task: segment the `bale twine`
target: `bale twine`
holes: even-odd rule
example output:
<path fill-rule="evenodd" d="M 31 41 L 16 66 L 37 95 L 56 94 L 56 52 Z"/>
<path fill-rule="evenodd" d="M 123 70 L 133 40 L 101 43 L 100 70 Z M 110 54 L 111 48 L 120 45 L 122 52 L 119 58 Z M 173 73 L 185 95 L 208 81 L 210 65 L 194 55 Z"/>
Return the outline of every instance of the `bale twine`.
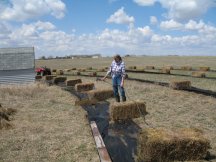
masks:
<path fill-rule="evenodd" d="M 170 69 L 164 68 L 162 68 L 161 71 L 161 73 L 170 74 Z"/>
<path fill-rule="evenodd" d="M 66 81 L 67 77 L 55 77 L 53 81 L 54 85 L 55 84 L 61 83 Z"/>
<path fill-rule="evenodd" d="M 66 80 L 66 86 L 74 86 L 79 83 L 82 83 L 82 80 L 80 79 L 75 79 L 71 80 Z"/>
<path fill-rule="evenodd" d="M 110 116 L 111 120 L 115 121 L 122 120 L 126 120 L 130 119 L 137 118 L 141 117 L 143 115 L 147 115 L 146 108 L 146 103 L 141 101 L 126 101 L 128 102 L 124 102 L 116 103 L 116 102 L 110 105 L 109 112 L 110 110 Z"/>
<path fill-rule="evenodd" d="M 112 89 L 108 89 L 98 90 L 94 89 L 96 90 L 92 90 L 87 93 L 90 100 L 91 99 L 97 99 L 98 101 L 102 101 L 113 97 L 114 96 L 113 91 Z"/>
<path fill-rule="evenodd" d="M 171 81 L 169 85 L 171 88 L 179 90 L 190 89 L 191 87 L 191 82 L 189 81 Z"/>
<path fill-rule="evenodd" d="M 207 76 L 206 75 L 205 72 L 195 71 L 194 72 L 193 71 L 191 75 L 194 77 L 199 77 L 203 78 Z"/>
<path fill-rule="evenodd" d="M 63 75 L 64 74 L 63 70 L 58 69 L 56 72 L 57 75 Z"/>
<path fill-rule="evenodd" d="M 148 129 L 142 130 L 138 136 L 137 159 L 137 161 L 158 162 L 167 162 L 176 160 L 177 161 L 199 160 L 204 159 L 207 154 L 207 152 L 210 147 L 210 142 L 205 138 L 204 138 L 203 134 L 200 130 L 196 129 L 178 129 L 173 131 L 169 130 L 161 129 L 156 129 L 150 128 Z"/>
<path fill-rule="evenodd" d="M 190 66 L 183 66 L 182 65 L 181 70 L 190 71 L 192 70 L 192 67 Z"/>
<path fill-rule="evenodd" d="M 210 67 L 199 67 L 199 70 L 202 71 L 209 71 L 210 69 Z"/>
<path fill-rule="evenodd" d="M 156 68 L 153 66 L 146 66 L 145 69 L 150 70 L 152 70 Z"/>
<path fill-rule="evenodd" d="M 97 76 L 97 72 L 93 72 L 89 73 L 89 76 L 96 77 Z"/>
<path fill-rule="evenodd" d="M 42 79 L 42 76 L 41 75 L 37 75 L 36 74 L 35 79 L 38 80 Z"/>
<path fill-rule="evenodd" d="M 79 83 L 75 85 L 75 90 L 79 92 L 84 91 L 86 91 L 93 90 L 94 86 L 94 83 Z"/>

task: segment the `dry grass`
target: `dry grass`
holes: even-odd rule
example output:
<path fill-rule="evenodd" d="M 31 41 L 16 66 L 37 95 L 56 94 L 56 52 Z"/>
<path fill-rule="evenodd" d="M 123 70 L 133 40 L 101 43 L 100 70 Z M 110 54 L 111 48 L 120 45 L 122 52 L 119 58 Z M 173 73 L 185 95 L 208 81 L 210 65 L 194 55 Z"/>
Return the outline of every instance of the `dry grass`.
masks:
<path fill-rule="evenodd" d="M 153 66 L 146 66 L 145 69 L 150 70 L 155 69 L 155 67 Z"/>
<path fill-rule="evenodd" d="M 146 129 L 141 132 L 138 138 L 138 160 L 136 161 L 145 161 L 170 162 L 176 160 L 180 161 L 197 160 L 202 160 L 205 158 L 210 147 L 209 140 L 206 139 L 203 135 L 202 131 L 195 129 L 188 129 L 190 128 L 184 129 L 169 130 L 165 129 L 157 129 L 149 128 L 151 129 Z"/>
<path fill-rule="evenodd" d="M 85 117 L 86 113 L 79 107 L 73 106 L 75 99 L 69 92 L 63 91 L 58 87 L 53 86 L 49 87 L 42 84 L 29 84 L 31 85 L 15 86 L 0 86 L 0 99 L 2 104 L 6 107 L 16 108 L 18 111 L 11 123 L 13 124 L 13 129 L 0 131 L 0 161 L 20 161 L 24 162 L 31 161 L 70 161 L 74 162 L 93 161 L 91 162 L 99 161 L 93 138 Z"/>

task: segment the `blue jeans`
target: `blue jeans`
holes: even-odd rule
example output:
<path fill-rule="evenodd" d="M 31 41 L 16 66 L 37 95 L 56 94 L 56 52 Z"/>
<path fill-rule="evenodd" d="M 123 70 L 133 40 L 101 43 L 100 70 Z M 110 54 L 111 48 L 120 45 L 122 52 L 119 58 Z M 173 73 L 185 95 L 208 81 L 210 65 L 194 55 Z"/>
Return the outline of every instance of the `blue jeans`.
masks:
<path fill-rule="evenodd" d="M 122 76 L 120 75 L 116 75 L 118 76 L 112 76 L 112 82 L 114 95 L 115 97 L 119 96 L 118 89 L 119 88 L 121 96 L 124 97 L 125 97 L 125 93 L 124 88 L 120 86 L 122 81 Z"/>

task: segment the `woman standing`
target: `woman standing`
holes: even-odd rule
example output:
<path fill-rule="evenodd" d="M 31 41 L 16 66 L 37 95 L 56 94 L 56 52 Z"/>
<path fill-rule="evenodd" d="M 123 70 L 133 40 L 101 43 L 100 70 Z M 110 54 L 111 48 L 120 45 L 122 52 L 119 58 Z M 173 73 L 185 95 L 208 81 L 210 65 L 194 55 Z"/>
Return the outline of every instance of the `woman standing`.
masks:
<path fill-rule="evenodd" d="M 107 73 L 102 80 L 105 80 L 107 76 L 111 74 L 112 78 L 112 82 L 114 95 L 116 99 L 117 102 L 120 102 L 120 98 L 118 90 L 119 88 L 121 96 L 122 97 L 122 101 L 125 102 L 126 100 L 126 98 L 124 88 L 124 80 L 126 75 L 125 70 L 125 65 L 120 55 L 115 55 L 111 65 L 108 71 L 107 72 Z"/>

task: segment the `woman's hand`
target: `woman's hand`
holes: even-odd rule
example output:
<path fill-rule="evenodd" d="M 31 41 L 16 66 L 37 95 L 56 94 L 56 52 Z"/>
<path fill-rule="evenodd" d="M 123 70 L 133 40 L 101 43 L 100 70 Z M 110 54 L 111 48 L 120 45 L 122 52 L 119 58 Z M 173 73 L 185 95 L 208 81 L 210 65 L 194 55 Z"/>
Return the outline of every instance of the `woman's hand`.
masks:
<path fill-rule="evenodd" d="M 124 81 L 122 81 L 120 85 L 122 87 L 124 87 Z"/>

